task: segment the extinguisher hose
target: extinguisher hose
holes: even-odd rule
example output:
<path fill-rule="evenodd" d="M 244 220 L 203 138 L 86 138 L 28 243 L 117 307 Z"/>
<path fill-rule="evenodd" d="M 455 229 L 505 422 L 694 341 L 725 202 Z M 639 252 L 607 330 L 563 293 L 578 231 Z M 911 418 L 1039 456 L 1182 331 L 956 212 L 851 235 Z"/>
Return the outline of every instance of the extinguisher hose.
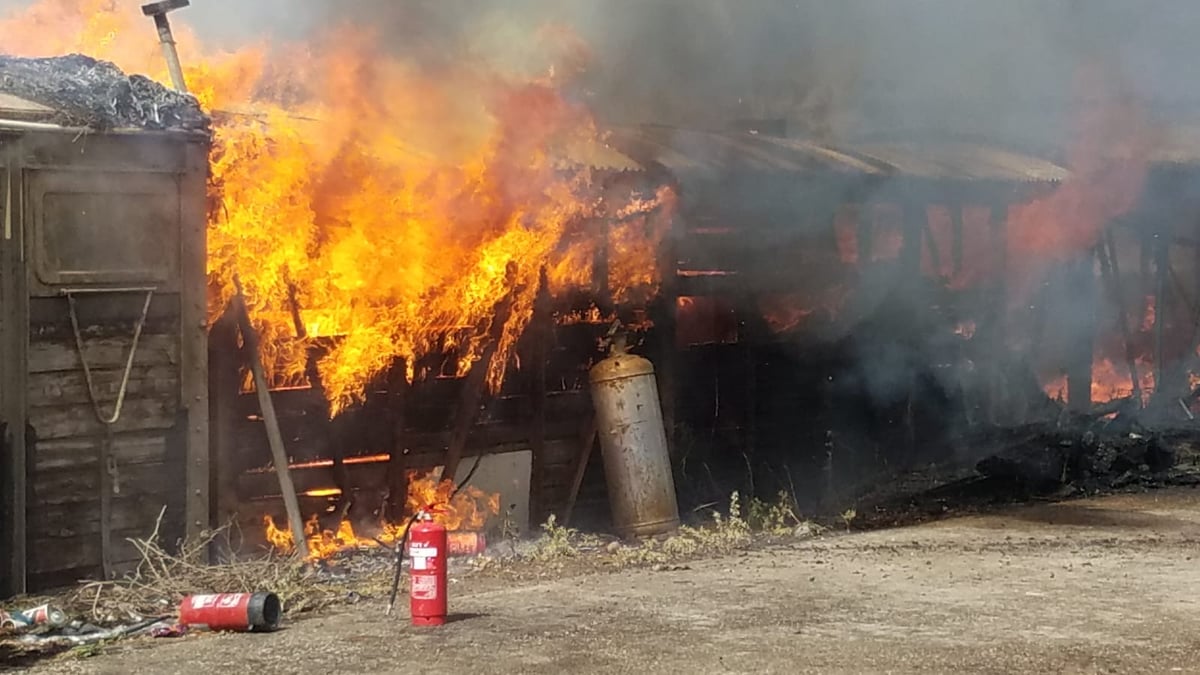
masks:
<path fill-rule="evenodd" d="M 411 528 L 422 512 L 419 510 L 410 517 L 405 525 L 403 537 L 396 547 L 394 572 L 390 592 L 389 602 L 385 614 L 390 615 L 393 610 L 398 594 L 402 571 L 402 565 L 404 553 Z M 471 479 L 477 470 L 483 457 L 482 452 L 476 456 L 472 467 L 462 481 L 458 483 L 447 497 L 445 501 L 450 501 Z"/>

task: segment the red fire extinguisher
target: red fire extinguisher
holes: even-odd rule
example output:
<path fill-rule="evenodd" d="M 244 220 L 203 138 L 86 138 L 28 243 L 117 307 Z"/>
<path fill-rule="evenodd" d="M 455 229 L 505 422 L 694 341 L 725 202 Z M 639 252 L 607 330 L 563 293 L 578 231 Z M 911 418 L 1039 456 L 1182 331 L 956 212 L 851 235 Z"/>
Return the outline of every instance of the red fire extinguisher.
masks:
<path fill-rule="evenodd" d="M 273 631 L 280 626 L 282 615 L 282 603 L 275 593 L 261 592 L 257 593 L 204 594 L 185 597 L 180 606 L 180 624 L 195 627 L 204 627 L 214 631 L 251 631 L 258 632 Z"/>
<path fill-rule="evenodd" d="M 409 531 L 410 582 L 410 601 L 412 624 L 416 626 L 436 626 L 445 624 L 447 613 L 447 574 L 448 540 L 446 528 L 433 521 L 429 513 L 422 513 Z"/>

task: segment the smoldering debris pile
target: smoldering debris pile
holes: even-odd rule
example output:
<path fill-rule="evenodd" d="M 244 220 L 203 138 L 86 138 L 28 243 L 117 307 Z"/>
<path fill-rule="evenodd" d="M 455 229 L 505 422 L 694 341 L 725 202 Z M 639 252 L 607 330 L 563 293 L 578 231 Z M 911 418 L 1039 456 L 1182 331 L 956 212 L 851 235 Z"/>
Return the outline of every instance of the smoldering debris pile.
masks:
<path fill-rule="evenodd" d="M 899 525 L 1042 498 L 1060 499 L 1119 491 L 1200 485 L 1200 430 L 1194 423 L 1144 424 L 1133 414 L 1098 419 L 1088 416 L 1064 416 L 1057 420 L 989 430 L 961 439 L 961 456 L 954 460 L 923 466 L 892 477 L 885 485 L 856 496 L 855 502 L 864 517 L 855 526 L 866 528 Z"/>
<path fill-rule="evenodd" d="M 1065 489 L 1076 492 L 1090 492 L 1141 486 L 1149 487 L 1200 482 L 1200 474 L 1196 470 L 1197 449 L 1194 430 L 1154 431 L 1143 429 L 1084 428 L 1058 425 L 1026 428 L 1004 449 L 980 461 L 975 468 L 982 476 L 1008 482 L 1032 493 Z"/>
<path fill-rule="evenodd" d="M 141 75 L 127 75 L 114 64 L 79 55 L 49 58 L 22 58 L 0 55 L 0 91 L 43 105 L 53 110 L 53 121 L 60 124 L 103 130 L 127 128 L 208 132 L 211 122 L 194 97 L 177 92 Z"/>

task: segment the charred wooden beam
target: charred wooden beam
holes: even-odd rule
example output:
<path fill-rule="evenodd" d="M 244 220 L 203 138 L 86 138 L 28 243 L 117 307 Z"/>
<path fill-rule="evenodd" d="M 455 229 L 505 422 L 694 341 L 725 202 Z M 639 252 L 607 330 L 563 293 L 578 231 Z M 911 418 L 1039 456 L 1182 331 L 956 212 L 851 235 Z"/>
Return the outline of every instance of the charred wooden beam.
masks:
<path fill-rule="evenodd" d="M 1166 314 L 1164 320 L 1168 328 L 1164 333 L 1163 375 L 1161 379 L 1155 382 L 1157 392 L 1162 392 L 1164 411 L 1172 410 L 1171 403 L 1189 391 L 1188 376 L 1195 358 L 1195 343 L 1192 339 L 1193 327 L 1200 316 L 1179 276 L 1168 259 L 1167 276 L 1174 281 L 1160 311 Z"/>
<path fill-rule="evenodd" d="M 0 507 L 0 530 L 3 534 L 0 547 L 5 553 L 0 561 L 0 595 L 23 595 L 27 589 L 28 535 L 27 531 L 28 505 L 33 503 L 29 473 L 33 435 L 27 431 L 27 389 L 23 377 L 6 367 L 0 386 Z M 11 320 L 15 317 L 26 317 L 31 309 L 23 263 L 23 246 L 4 245 L 0 249 L 0 300 L 4 320 L 0 320 L 0 363 L 14 366 L 22 370 L 28 367 L 27 356 L 29 345 L 27 320 Z M 20 196 L 22 187 L 19 181 L 14 194 L 13 153 L 5 157 L 3 205 L 3 228 L 6 238 L 11 237 L 14 227 L 15 195 Z"/>
<path fill-rule="evenodd" d="M 678 306 L 680 291 L 680 280 L 678 274 L 678 248 L 683 237 L 684 223 L 680 217 L 672 217 L 666 238 L 661 244 L 657 260 L 661 278 L 660 292 L 651 307 L 651 317 L 656 327 L 658 357 L 656 367 L 658 378 L 660 401 L 669 452 L 674 458 L 678 450 L 676 441 L 679 353 L 677 347 Z"/>
<path fill-rule="evenodd" d="M 531 530 L 542 521 L 545 507 L 544 491 L 546 458 L 547 365 L 554 330 L 550 295 L 546 270 L 544 266 L 540 272 L 539 287 L 531 319 L 532 367 L 530 433 L 531 461 L 530 502 L 529 511 L 530 521 L 528 525 Z"/>
<path fill-rule="evenodd" d="M 1198 348 L 1200 348 L 1200 307 L 1196 307 L 1193 314 L 1192 321 L 1192 328 L 1189 342 L 1187 343 L 1188 357 L 1185 361 L 1183 370 L 1186 372 L 1195 372 L 1200 366 L 1200 355 L 1198 355 Z M 1195 272 L 1197 276 L 1197 288 L 1200 288 L 1200 247 L 1196 251 L 1195 263 L 1196 267 Z M 1191 395 L 1191 399 L 1195 399 L 1196 393 L 1194 390 Z"/>
<path fill-rule="evenodd" d="M 770 332 L 756 304 L 754 294 L 745 290 L 739 302 L 739 347 L 741 352 L 742 416 L 741 425 L 743 454 L 754 455 L 758 449 L 759 441 L 757 410 L 759 406 L 758 377 L 758 362 L 761 347 L 767 342 Z"/>
<path fill-rule="evenodd" d="M 1185 311 L 1188 318 L 1189 326 L 1200 314 L 1197 304 L 1191 295 L 1187 287 L 1173 265 L 1169 265 L 1168 269 L 1174 291 L 1178 297 L 1177 303 L 1181 310 Z"/>
<path fill-rule="evenodd" d="M 209 482 L 212 476 L 209 453 L 208 428 L 203 422 L 208 416 L 206 321 L 208 311 L 206 238 L 208 233 L 206 213 L 206 184 L 208 176 L 208 144 L 189 143 L 184 152 L 185 161 L 189 169 L 177 177 L 180 200 L 180 319 L 180 395 L 186 410 L 186 493 L 184 497 L 184 534 L 191 539 L 198 539 L 212 523 L 204 521 L 211 513 Z"/>
<path fill-rule="evenodd" d="M 245 468 L 238 452 L 237 434 L 238 426 L 237 402 L 240 388 L 240 376 L 243 360 L 238 345 L 238 324 L 234 304 L 230 303 L 224 312 L 211 326 L 208 339 L 209 348 L 210 444 L 212 461 L 215 465 L 212 475 L 213 482 L 211 490 L 215 497 L 213 501 L 211 521 L 220 527 L 236 517 L 241 496 L 237 489 L 237 479 Z M 232 551 L 218 551 L 224 556 Z"/>
<path fill-rule="evenodd" d="M 994 365 L 991 369 L 991 382 L 988 399 L 988 419 L 993 424 L 1003 421 L 1005 405 L 1009 397 L 1005 377 L 1007 357 L 1007 332 L 1006 328 L 1007 290 L 1005 278 L 1007 273 L 1008 261 L 1007 249 L 1008 243 L 1007 229 L 1008 207 L 1006 203 L 993 204 L 990 213 L 990 231 L 997 262 L 997 281 L 992 293 L 988 314 L 991 320 L 986 328 L 986 334 L 989 341 L 989 351 L 993 356 Z"/>
<path fill-rule="evenodd" d="M 387 488 L 386 515 L 393 520 L 397 520 L 403 516 L 406 507 L 408 490 L 407 469 L 408 448 L 407 443 L 407 405 L 410 386 L 407 373 L 407 359 L 398 358 L 393 363 L 388 375 L 388 393 L 387 404 L 391 433 L 391 447 L 387 470 Z"/>
<path fill-rule="evenodd" d="M 925 243 L 925 250 L 928 251 L 931 267 L 935 277 L 941 276 L 942 264 L 942 256 L 932 229 L 927 223 L 923 229 L 923 236 Z"/>
<path fill-rule="evenodd" d="M 507 296 L 498 302 L 494 308 L 492 322 L 489 332 L 488 339 L 478 362 L 472 366 L 468 374 L 460 395 L 453 428 L 445 456 L 441 478 L 453 480 L 467 442 L 472 427 L 478 416 L 481 402 L 486 390 L 488 373 L 491 369 L 493 360 L 497 357 L 505 326 L 510 318 L 519 289 L 514 288 Z M 510 279 L 515 275 L 510 274 Z"/>
<path fill-rule="evenodd" d="M 1156 393 L 1165 393 L 1164 381 L 1165 365 L 1164 332 L 1168 311 L 1167 303 L 1168 297 L 1167 279 L 1169 263 L 1169 243 L 1165 237 L 1156 232 L 1153 236 L 1155 276 L 1154 283 L 1155 306 L 1154 341 L 1154 351 L 1155 385 Z"/>
<path fill-rule="evenodd" d="M 1074 327 L 1073 340 L 1068 350 L 1066 368 L 1068 380 L 1068 409 L 1077 414 L 1087 414 L 1091 409 L 1095 328 L 1094 251 L 1072 262 L 1068 269 L 1068 282 L 1074 302 L 1073 312 L 1079 312 L 1080 321 Z"/>
<path fill-rule="evenodd" d="M 592 279 L 592 294 L 595 302 L 603 313 L 610 313 L 614 307 L 610 284 L 609 260 L 610 248 L 610 229 L 608 223 L 605 219 L 597 218 L 590 224 L 593 231 L 593 240 L 597 243 L 593 260 Z"/>
<path fill-rule="evenodd" d="M 1142 401 L 1141 385 L 1136 360 L 1136 349 L 1133 343 L 1132 335 L 1123 301 L 1121 275 L 1117 249 L 1111 231 L 1106 230 L 1101 241 L 1097 246 L 1097 253 L 1100 263 L 1101 273 L 1106 282 L 1111 299 L 1116 309 L 1118 329 L 1121 333 L 1125 348 L 1126 364 L 1130 374 L 1133 397 L 1136 401 Z"/>
<path fill-rule="evenodd" d="M 571 521 L 573 513 L 588 465 L 595 445 L 598 439 L 598 421 L 594 414 L 587 419 L 580 437 L 580 448 L 571 470 L 571 482 L 562 517 L 562 527 L 568 527 Z"/>
<path fill-rule="evenodd" d="M 928 227 L 928 209 L 926 203 L 906 200 L 903 205 L 903 222 L 904 242 L 901 254 L 901 267 L 908 276 L 905 282 L 919 288 L 921 280 L 921 263 L 922 243 Z M 917 453 L 916 407 L 917 389 L 917 380 L 915 372 L 910 372 L 908 376 L 907 394 L 903 419 L 904 443 L 904 462 L 905 467 L 914 460 Z M 936 246 L 931 235 L 929 241 L 931 251 L 936 250 Z"/>
<path fill-rule="evenodd" d="M 306 555 L 306 540 L 295 489 L 290 476 L 287 456 L 261 358 L 258 335 L 251 321 L 240 281 L 235 273 L 234 280 L 236 291 L 237 317 L 263 416 L 274 463 L 297 555 Z"/>
<path fill-rule="evenodd" d="M 1089 416 L 1094 417 L 1102 417 L 1116 413 L 1127 413 L 1135 411 L 1141 407 L 1141 400 L 1140 396 L 1131 396 L 1116 399 L 1103 403 L 1092 406 Z"/>
<path fill-rule="evenodd" d="M 336 531 L 342 516 L 349 510 L 350 502 L 353 498 L 353 492 L 347 479 L 344 462 L 344 448 L 342 443 L 332 441 L 329 422 L 331 414 L 326 391 L 318 366 L 319 353 L 315 345 L 309 344 L 306 349 L 305 375 L 314 392 L 318 395 L 322 423 L 320 432 L 325 448 L 325 453 L 333 462 L 333 471 L 336 486 L 340 491 L 337 504 L 331 513 L 339 519 L 335 521 L 330 518 L 323 519 L 322 527 Z M 301 316 L 296 286 L 288 282 L 288 299 L 296 336 L 300 341 L 307 341 L 307 330 Z"/>

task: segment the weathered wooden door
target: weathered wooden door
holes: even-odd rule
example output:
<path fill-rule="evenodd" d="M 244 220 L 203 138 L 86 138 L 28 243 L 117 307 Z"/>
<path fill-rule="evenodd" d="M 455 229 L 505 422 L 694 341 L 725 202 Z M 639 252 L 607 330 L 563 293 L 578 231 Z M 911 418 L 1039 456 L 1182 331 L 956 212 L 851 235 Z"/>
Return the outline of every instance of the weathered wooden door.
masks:
<path fill-rule="evenodd" d="M 25 592 L 26 534 L 26 485 L 25 410 L 27 307 L 25 291 L 19 204 L 21 192 L 18 172 L 8 170 L 5 149 L 10 141 L 0 137 L 0 270 L 0 597 Z"/>
<path fill-rule="evenodd" d="M 26 171 L 24 216 L 27 236 L 28 356 L 26 409 L 34 439 L 26 473 L 29 486 L 27 576 L 31 586 L 53 586 L 74 579 L 118 574 L 138 560 L 129 538 L 148 536 L 166 506 L 159 534 L 174 542 L 182 527 L 183 449 L 177 438 L 182 429 L 179 301 L 179 181 L 174 173 L 78 166 Z M 118 165 L 123 156 L 99 155 L 92 140 L 93 160 Z"/>

